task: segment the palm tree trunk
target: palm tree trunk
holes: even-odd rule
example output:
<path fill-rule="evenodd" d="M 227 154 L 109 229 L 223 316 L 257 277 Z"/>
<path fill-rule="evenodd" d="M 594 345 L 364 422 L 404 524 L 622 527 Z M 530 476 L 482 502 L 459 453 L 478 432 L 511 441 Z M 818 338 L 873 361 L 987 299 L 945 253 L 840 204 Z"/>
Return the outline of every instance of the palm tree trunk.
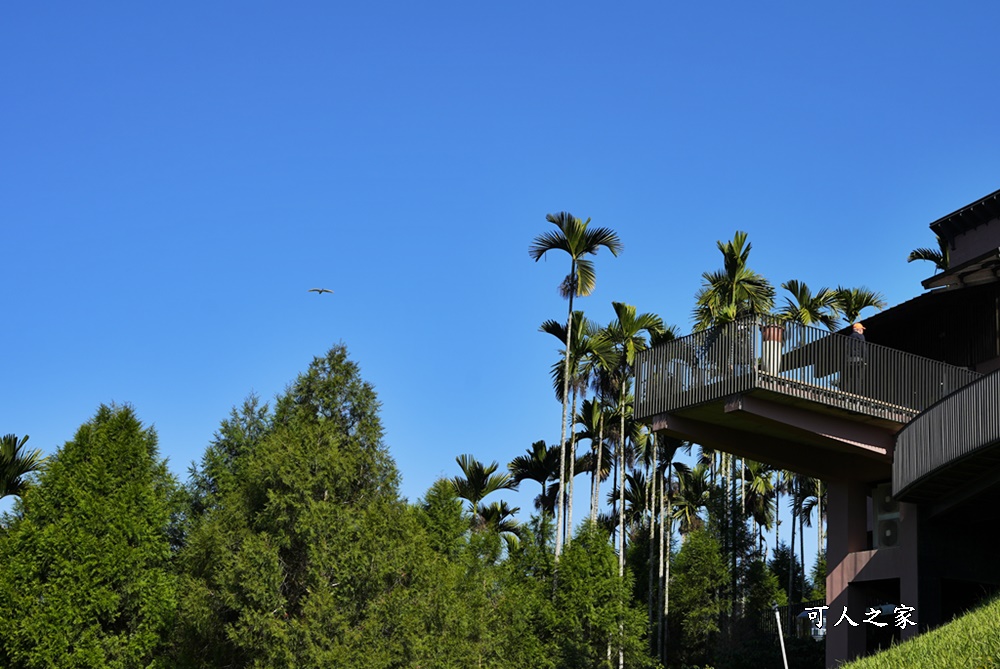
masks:
<path fill-rule="evenodd" d="M 657 639 L 657 654 L 663 664 L 666 664 L 666 632 L 665 628 L 669 594 L 669 574 L 671 518 L 667 510 L 667 501 L 666 490 L 669 477 L 669 463 L 668 468 L 664 471 L 665 476 L 660 477 L 660 509 L 659 572 L 660 596 L 661 604 L 658 608 Z"/>
<path fill-rule="evenodd" d="M 822 493 L 822 481 L 816 478 L 817 517 L 817 555 L 820 556 L 824 555 L 823 544 L 823 516 Z"/>
<path fill-rule="evenodd" d="M 566 525 L 565 544 L 569 545 L 572 535 L 572 521 L 573 499 L 575 472 L 575 455 L 576 451 L 574 422 L 576 417 L 577 397 L 577 391 L 574 384 L 572 395 L 572 410 L 570 424 L 570 451 L 568 455 L 569 465 L 568 490 L 567 500 Z"/>
<path fill-rule="evenodd" d="M 799 515 L 799 532 L 800 554 L 803 564 L 803 571 L 801 575 L 802 589 L 802 599 L 804 602 L 807 598 L 807 595 L 805 586 L 806 582 L 805 566 L 804 539 L 804 515 L 800 510 Z"/>
<path fill-rule="evenodd" d="M 624 572 L 625 552 L 625 433 L 624 392 L 622 391 L 619 403 L 620 417 L 620 430 L 618 462 L 619 468 L 618 475 L 619 481 L 619 526 L 620 530 L 619 543 L 619 576 L 623 578 Z"/>
<path fill-rule="evenodd" d="M 795 560 L 795 541 L 796 519 L 796 511 L 793 504 L 792 511 L 791 534 L 791 542 L 789 546 L 789 552 L 790 560 L 789 564 L 788 591 L 789 603 L 793 603 L 793 592 Z"/>
<path fill-rule="evenodd" d="M 647 487 L 648 491 L 647 500 L 647 508 L 649 512 L 649 526 L 648 585 L 647 599 L 648 603 L 648 615 L 650 630 L 654 627 L 654 614 L 655 610 L 654 603 L 654 591 L 655 559 L 656 516 L 655 512 L 656 496 L 655 474 L 658 462 L 658 447 L 654 440 L 653 447 L 653 463 L 651 475 L 647 477 Z"/>
<path fill-rule="evenodd" d="M 774 551 L 776 556 L 780 543 L 780 502 L 781 490 L 783 483 L 783 478 L 784 472 L 780 470 L 776 473 L 775 498 L 775 546 Z"/>
<path fill-rule="evenodd" d="M 744 460 L 742 458 L 739 462 L 740 472 L 739 478 L 740 482 L 741 514 L 741 520 L 746 517 L 746 503 L 745 480 L 745 475 L 746 469 Z"/>
<path fill-rule="evenodd" d="M 560 465 L 559 482 L 556 503 L 556 536 L 555 555 L 557 559 L 561 554 L 563 542 L 563 514 L 564 490 L 566 467 L 566 430 L 569 393 L 570 362 L 572 335 L 573 300 L 575 292 L 576 268 L 575 258 L 571 264 L 569 300 L 569 307 L 566 332 L 564 378 L 562 401 L 562 413 L 560 447 Z"/>
<path fill-rule="evenodd" d="M 602 464 L 604 424 L 603 405 L 600 409 L 599 422 L 599 441 L 596 448 L 596 466 L 592 482 L 591 513 L 591 521 L 596 524 L 600 502 L 599 493 L 603 463 Z"/>

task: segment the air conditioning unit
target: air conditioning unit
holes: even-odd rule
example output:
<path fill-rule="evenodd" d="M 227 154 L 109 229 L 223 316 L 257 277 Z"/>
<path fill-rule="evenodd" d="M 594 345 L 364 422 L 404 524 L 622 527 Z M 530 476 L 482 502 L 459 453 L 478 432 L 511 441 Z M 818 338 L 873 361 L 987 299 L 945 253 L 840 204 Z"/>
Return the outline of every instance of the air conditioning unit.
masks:
<path fill-rule="evenodd" d="M 892 519 L 884 519 L 878 521 L 874 541 L 876 548 L 890 548 L 898 545 L 899 537 L 900 522 L 898 518 Z"/>
<path fill-rule="evenodd" d="M 872 506 L 875 517 L 873 539 L 873 548 L 889 548 L 899 545 L 900 524 L 899 503 L 893 498 L 890 482 L 874 487 L 872 494 Z"/>

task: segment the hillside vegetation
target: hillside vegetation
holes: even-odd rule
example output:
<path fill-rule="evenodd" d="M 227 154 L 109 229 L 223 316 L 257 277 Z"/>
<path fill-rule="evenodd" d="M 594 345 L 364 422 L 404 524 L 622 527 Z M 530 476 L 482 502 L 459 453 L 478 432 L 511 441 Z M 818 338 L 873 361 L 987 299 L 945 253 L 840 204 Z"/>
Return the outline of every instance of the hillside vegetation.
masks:
<path fill-rule="evenodd" d="M 937 629 L 878 654 L 845 665 L 844 669 L 987 669 L 1000 668 L 1000 598 L 996 598 L 989 603 Z"/>

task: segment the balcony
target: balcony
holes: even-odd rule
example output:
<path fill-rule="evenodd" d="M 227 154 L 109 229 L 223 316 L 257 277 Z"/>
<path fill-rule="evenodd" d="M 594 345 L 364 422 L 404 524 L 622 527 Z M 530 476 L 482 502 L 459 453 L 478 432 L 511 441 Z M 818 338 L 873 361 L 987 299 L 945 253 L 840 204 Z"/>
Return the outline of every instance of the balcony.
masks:
<path fill-rule="evenodd" d="M 1000 396 L 1000 371 L 996 371 L 949 395 L 914 419 L 898 433 L 896 447 L 896 461 L 893 468 L 893 494 L 902 501 L 934 503 L 941 510 L 981 494 L 997 485 L 1000 460 Z"/>
<path fill-rule="evenodd" d="M 904 423 L 939 400 L 983 375 L 978 373 L 823 330 L 791 323 L 782 324 L 756 318 L 744 318 L 735 322 L 683 337 L 643 352 L 637 356 L 636 415 L 643 420 L 659 413 L 678 411 L 747 391 L 762 390 L 888 420 Z"/>
<path fill-rule="evenodd" d="M 895 433 L 924 409 L 980 377 L 979 373 L 817 328 L 752 316 L 668 342 L 639 354 L 636 360 L 636 417 L 677 436 L 815 476 L 832 475 L 876 480 L 889 478 Z M 831 458 L 816 458 L 817 452 L 802 445 L 826 449 Z"/>

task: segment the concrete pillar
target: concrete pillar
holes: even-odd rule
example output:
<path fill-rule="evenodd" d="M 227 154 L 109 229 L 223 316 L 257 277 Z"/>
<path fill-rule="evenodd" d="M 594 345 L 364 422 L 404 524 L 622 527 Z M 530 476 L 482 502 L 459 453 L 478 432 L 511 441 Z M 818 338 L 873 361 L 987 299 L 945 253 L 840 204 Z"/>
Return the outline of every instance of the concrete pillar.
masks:
<path fill-rule="evenodd" d="M 914 504 L 900 503 L 900 544 L 899 548 L 900 554 L 899 562 L 900 604 L 916 607 L 914 619 L 918 622 L 917 626 L 905 626 L 901 633 L 901 639 L 906 640 L 916 635 L 922 630 L 926 630 L 926 626 L 922 625 L 921 610 L 925 609 L 929 618 L 934 618 L 932 610 L 940 607 L 938 603 L 929 601 L 928 585 L 933 586 L 931 579 L 920 580 L 925 575 L 920 573 L 922 569 L 918 569 L 918 560 L 922 554 L 920 542 L 918 506 Z M 926 571 L 931 572 L 933 568 L 928 564 Z"/>
<path fill-rule="evenodd" d="M 868 508 L 868 485 L 858 482 L 843 482 L 829 481 L 828 494 L 827 601 L 829 618 L 826 641 L 826 667 L 833 667 L 863 654 L 866 647 L 866 631 L 861 622 L 865 602 L 861 586 L 849 586 L 850 572 L 839 568 L 849 554 L 867 550 Z M 854 628 L 845 621 L 835 626 L 845 608 L 852 619 L 860 625 Z"/>

